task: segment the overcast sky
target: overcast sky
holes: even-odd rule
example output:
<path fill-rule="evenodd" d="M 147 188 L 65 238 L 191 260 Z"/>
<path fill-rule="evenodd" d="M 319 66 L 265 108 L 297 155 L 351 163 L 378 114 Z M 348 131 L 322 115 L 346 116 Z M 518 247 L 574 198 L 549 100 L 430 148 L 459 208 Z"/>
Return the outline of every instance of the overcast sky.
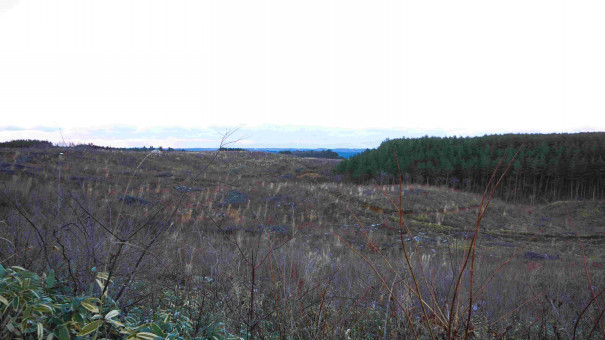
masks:
<path fill-rule="evenodd" d="M 92 142 L 103 145 L 132 146 L 213 147 L 226 128 L 241 126 L 241 147 L 376 147 L 385 137 L 448 136 L 482 135 L 488 133 L 605 131 L 605 1 L 510 0 L 504 1 L 403 1 L 307 0 L 303 1 L 157 0 L 0 0 L 0 139 L 40 138 L 58 142 L 62 137 L 69 142 Z"/>

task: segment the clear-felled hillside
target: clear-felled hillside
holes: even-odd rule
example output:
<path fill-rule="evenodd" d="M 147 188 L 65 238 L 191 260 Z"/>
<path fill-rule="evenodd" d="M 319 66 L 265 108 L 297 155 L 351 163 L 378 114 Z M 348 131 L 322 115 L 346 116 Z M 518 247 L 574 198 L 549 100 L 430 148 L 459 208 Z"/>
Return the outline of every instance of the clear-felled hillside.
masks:
<path fill-rule="evenodd" d="M 15 265 L 61 282 L 67 290 L 48 292 L 39 278 L 37 295 L 55 298 L 46 301 L 52 312 L 42 306 L 35 319 L 49 329 L 75 316 L 55 301 L 87 295 L 89 300 L 68 301 L 103 336 L 110 337 L 126 329 L 110 320 L 126 323 L 151 337 L 169 334 L 168 328 L 184 337 L 299 338 L 411 338 L 444 337 L 463 338 L 467 329 L 475 338 L 541 336 L 546 338 L 569 333 L 583 338 L 599 336 L 605 277 L 605 203 L 600 200 L 578 200 L 529 205 L 493 200 L 474 234 L 483 196 L 443 186 L 383 181 L 355 183 L 335 171 L 340 161 L 247 151 L 213 152 L 151 152 L 66 148 L 4 148 L 0 150 L 0 263 L 5 269 Z M 0 283 L 0 305 L 14 305 L 14 289 Z M 0 319 L 4 323 L 26 319 L 21 310 L 10 308 Z M 87 322 L 70 322 L 70 336 L 75 336 Z M 1 271 L 3 278 L 20 276 L 21 268 Z M 38 329 L 34 322 L 22 333 L 34 336 Z M 473 270 L 472 302 L 469 286 L 471 266 Z M 61 312 L 62 318 L 45 317 Z"/>

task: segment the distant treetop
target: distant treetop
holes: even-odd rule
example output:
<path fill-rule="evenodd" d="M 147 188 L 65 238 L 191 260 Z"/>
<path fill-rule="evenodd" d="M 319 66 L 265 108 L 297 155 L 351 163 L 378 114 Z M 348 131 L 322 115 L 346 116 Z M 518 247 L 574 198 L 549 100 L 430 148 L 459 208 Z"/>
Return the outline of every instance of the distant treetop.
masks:
<path fill-rule="evenodd" d="M 223 151 L 245 151 L 244 149 L 240 148 L 228 148 L 222 147 L 218 150 Z"/>
<path fill-rule="evenodd" d="M 52 143 L 48 141 L 29 139 L 17 139 L 19 140 L 15 140 L 4 142 L 0 142 L 0 148 L 19 148 L 40 147 L 52 147 L 53 145 Z"/>
<path fill-rule="evenodd" d="M 281 154 L 286 154 L 295 156 L 300 157 L 317 158 L 330 159 L 343 159 L 337 153 L 331 150 L 324 150 L 320 151 L 314 150 L 296 150 L 292 151 L 286 150 L 278 152 Z"/>

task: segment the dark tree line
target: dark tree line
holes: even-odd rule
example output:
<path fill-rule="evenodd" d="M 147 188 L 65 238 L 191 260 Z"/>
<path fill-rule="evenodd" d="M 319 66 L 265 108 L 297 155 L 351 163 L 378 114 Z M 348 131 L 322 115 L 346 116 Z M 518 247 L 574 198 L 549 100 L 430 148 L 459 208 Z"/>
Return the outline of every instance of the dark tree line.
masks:
<path fill-rule="evenodd" d="M 162 147 L 154 148 L 153 146 L 145 147 L 147 146 L 139 147 L 123 148 L 107 146 L 99 146 L 92 143 L 84 144 L 67 143 L 63 144 L 55 145 L 48 141 L 31 139 L 21 139 L 17 140 L 13 140 L 5 142 L 0 142 L 0 148 L 27 148 L 34 147 L 38 148 L 59 147 L 64 147 L 82 150 L 117 150 L 138 151 L 147 152 L 155 150 L 164 151 L 173 151 L 176 150 L 170 147 L 166 149 Z M 231 151 L 244 150 L 242 149 L 227 149 L 221 148 L 221 150 Z"/>
<path fill-rule="evenodd" d="M 564 199 L 605 199 L 605 132 L 594 133 L 560 134 L 522 134 L 488 135 L 481 137 L 425 137 L 413 139 L 404 138 L 384 141 L 377 149 L 367 150 L 362 153 L 340 162 L 337 167 L 337 172 L 349 174 L 355 181 L 377 180 L 382 183 L 389 182 L 398 182 L 398 170 L 394 154 L 397 154 L 404 182 L 446 186 L 474 192 L 483 192 L 500 158 L 504 156 L 504 168 L 509 163 L 516 151 L 520 150 L 501 186 L 498 195 L 509 200 L 541 200 L 550 201 Z"/>
<path fill-rule="evenodd" d="M 230 148 L 222 147 L 218 149 L 221 151 L 245 151 L 245 149 L 241 148 Z"/>
<path fill-rule="evenodd" d="M 0 142 L 0 148 L 19 148 L 40 147 L 52 147 L 53 145 L 51 142 L 42 140 L 26 139 L 22 139 L 18 140 L 14 140 L 5 142 Z"/>
<path fill-rule="evenodd" d="M 297 150 L 291 151 L 287 150 L 278 152 L 281 154 L 286 154 L 295 156 L 300 157 L 321 158 L 326 159 L 338 159 L 342 158 L 337 153 L 333 151 L 328 149 L 329 150 Z"/>

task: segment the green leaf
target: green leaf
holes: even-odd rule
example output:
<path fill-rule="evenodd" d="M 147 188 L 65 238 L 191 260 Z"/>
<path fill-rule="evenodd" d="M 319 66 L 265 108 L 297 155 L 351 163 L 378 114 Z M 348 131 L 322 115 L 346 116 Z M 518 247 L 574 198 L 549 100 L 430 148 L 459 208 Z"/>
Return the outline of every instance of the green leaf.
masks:
<path fill-rule="evenodd" d="M 157 324 L 153 323 L 150 326 L 150 327 L 154 333 L 155 334 L 161 337 L 165 337 L 164 333 L 160 327 Z"/>
<path fill-rule="evenodd" d="M 130 339 L 130 336 L 136 333 L 136 330 L 131 328 L 132 327 L 126 327 L 119 332 L 122 334 L 128 334 Z"/>
<path fill-rule="evenodd" d="M 108 312 L 105 317 L 106 321 L 107 320 L 111 319 L 116 316 L 120 313 L 119 310 L 113 310 L 109 312 Z"/>
<path fill-rule="evenodd" d="M 26 291 L 28 291 L 34 295 L 37 299 L 40 299 L 40 295 L 35 291 L 33 289 L 29 289 Z"/>
<path fill-rule="evenodd" d="M 97 283 L 101 290 L 105 290 L 105 285 L 101 280 L 97 278 L 96 280 L 95 278 L 96 283 Z"/>
<path fill-rule="evenodd" d="M 92 303 L 88 301 L 82 301 L 81 304 L 82 306 L 93 313 L 99 313 L 99 310 L 97 306 Z"/>
<path fill-rule="evenodd" d="M 135 335 L 135 339 L 152 340 L 157 339 L 158 337 L 158 336 L 152 333 L 148 332 L 140 332 Z"/>
<path fill-rule="evenodd" d="M 126 326 L 122 323 L 116 320 L 110 319 L 105 321 L 107 321 L 107 322 L 112 324 L 113 325 L 117 328 L 122 328 Z"/>
<path fill-rule="evenodd" d="M 51 313 L 53 312 L 53 308 L 51 306 L 44 304 L 40 304 L 32 308 L 34 309 L 32 310 L 37 311 L 43 313 Z"/>
<path fill-rule="evenodd" d="M 26 306 L 23 312 L 23 316 L 24 318 L 28 318 L 31 314 L 33 309 L 33 307 L 29 306 L 28 307 L 26 303 Z"/>
<path fill-rule="evenodd" d="M 103 324 L 103 320 L 97 320 L 90 323 L 83 327 L 81 331 L 77 334 L 77 336 L 81 336 L 89 334 L 96 330 Z"/>
<path fill-rule="evenodd" d="M 8 306 L 9 304 L 8 300 L 4 297 L 5 296 L 0 295 L 0 302 Z"/>
<path fill-rule="evenodd" d="M 91 297 L 87 297 L 83 300 L 86 301 L 88 301 L 92 303 L 100 304 L 102 303 L 100 299 L 99 298 Z"/>
<path fill-rule="evenodd" d="M 101 303 L 100 299 L 91 297 L 86 297 L 81 303 L 82 306 L 88 310 L 93 313 L 99 313 L 99 308 L 96 306 L 101 304 Z"/>
<path fill-rule="evenodd" d="M 58 334 L 58 336 L 59 340 L 70 340 L 70 335 L 68 329 L 64 326 L 63 326 L 59 329 Z"/>
<path fill-rule="evenodd" d="M 12 304 L 13 302 L 13 309 L 18 310 L 20 307 L 20 298 L 19 296 L 15 296 L 13 299 Z"/>
<path fill-rule="evenodd" d="M 44 330 L 43 327 L 43 326 L 39 321 L 37 324 L 37 333 L 38 339 L 42 339 Z"/>

